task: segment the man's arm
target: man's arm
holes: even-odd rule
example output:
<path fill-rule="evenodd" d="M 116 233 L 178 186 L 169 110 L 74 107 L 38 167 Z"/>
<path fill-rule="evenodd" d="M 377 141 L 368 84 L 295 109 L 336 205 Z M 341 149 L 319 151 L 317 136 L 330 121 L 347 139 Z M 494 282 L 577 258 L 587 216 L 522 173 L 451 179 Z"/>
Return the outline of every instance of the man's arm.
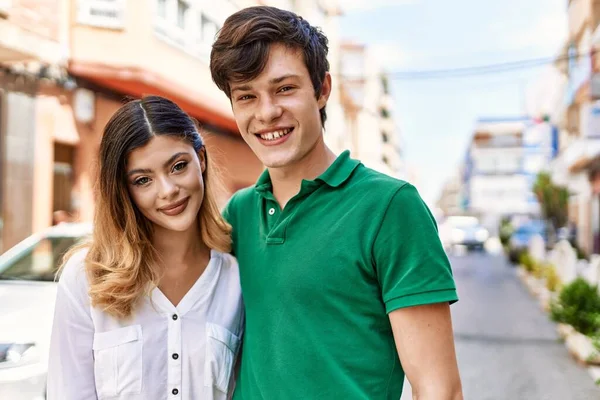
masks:
<path fill-rule="evenodd" d="M 400 187 L 390 199 L 373 246 L 373 259 L 381 289 L 382 298 L 390 321 L 400 361 L 413 388 L 413 398 L 421 400 L 451 400 L 462 399 L 460 380 L 456 362 L 449 305 L 458 300 L 450 263 L 440 241 L 434 218 L 414 187 L 407 184 Z"/>
<path fill-rule="evenodd" d="M 449 303 L 440 303 L 403 308 L 392 311 L 389 316 L 399 357 L 407 378 L 412 386 L 413 400 L 463 400 L 461 383 L 457 365 Z"/>

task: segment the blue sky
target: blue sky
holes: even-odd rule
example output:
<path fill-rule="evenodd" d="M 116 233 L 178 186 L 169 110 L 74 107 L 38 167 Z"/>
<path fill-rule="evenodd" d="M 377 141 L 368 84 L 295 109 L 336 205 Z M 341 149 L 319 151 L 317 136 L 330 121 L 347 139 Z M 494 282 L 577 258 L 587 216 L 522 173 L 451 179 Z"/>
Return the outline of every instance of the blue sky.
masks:
<path fill-rule="evenodd" d="M 346 9 L 341 21 L 342 38 L 369 44 L 387 72 L 455 68 L 500 63 L 556 55 L 565 40 L 567 0 L 343 0 Z M 476 118 L 521 115 L 525 114 L 524 91 L 543 72 L 541 67 L 499 74 L 456 79 L 415 81 L 393 79 L 391 88 L 395 101 L 394 114 L 400 128 L 405 158 L 418 175 L 415 184 L 427 202 L 432 204 L 439 195 L 443 182 L 455 171 L 464 155 Z"/>

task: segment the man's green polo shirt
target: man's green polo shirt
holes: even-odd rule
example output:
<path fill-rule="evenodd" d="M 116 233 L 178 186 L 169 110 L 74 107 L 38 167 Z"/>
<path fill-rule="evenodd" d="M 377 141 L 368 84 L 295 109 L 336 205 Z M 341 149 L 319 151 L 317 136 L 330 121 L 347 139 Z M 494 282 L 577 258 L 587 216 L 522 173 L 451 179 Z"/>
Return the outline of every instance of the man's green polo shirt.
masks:
<path fill-rule="evenodd" d="M 234 400 L 383 399 L 399 400 L 405 375 L 399 361 L 388 316 L 389 312 L 403 307 L 458 300 L 450 265 L 439 239 L 435 220 L 413 186 L 369 169 L 344 152 L 321 176 L 312 181 L 302 181 L 300 192 L 281 210 L 273 195 L 269 174 L 266 170 L 253 187 L 241 190 L 232 197 L 223 215 L 233 225 L 233 249 L 239 263 L 246 318 L 241 368 Z"/>

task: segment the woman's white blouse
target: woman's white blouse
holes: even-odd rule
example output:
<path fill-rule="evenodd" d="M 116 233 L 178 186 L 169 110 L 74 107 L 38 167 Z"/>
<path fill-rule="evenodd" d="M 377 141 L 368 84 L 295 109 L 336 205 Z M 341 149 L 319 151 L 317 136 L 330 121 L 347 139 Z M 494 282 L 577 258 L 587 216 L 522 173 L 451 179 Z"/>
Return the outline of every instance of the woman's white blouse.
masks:
<path fill-rule="evenodd" d="M 51 340 L 48 376 L 48 400 L 118 399 L 139 400 L 167 399 L 171 400 L 226 399 L 233 388 L 233 369 L 240 345 L 244 319 L 237 261 L 233 256 L 212 250 L 210 261 L 204 272 L 176 307 L 156 288 L 139 305 L 131 318 L 125 321 L 118 320 L 91 306 L 88 294 L 89 285 L 84 268 L 85 251 L 75 254 L 68 262 L 60 278 Z"/>

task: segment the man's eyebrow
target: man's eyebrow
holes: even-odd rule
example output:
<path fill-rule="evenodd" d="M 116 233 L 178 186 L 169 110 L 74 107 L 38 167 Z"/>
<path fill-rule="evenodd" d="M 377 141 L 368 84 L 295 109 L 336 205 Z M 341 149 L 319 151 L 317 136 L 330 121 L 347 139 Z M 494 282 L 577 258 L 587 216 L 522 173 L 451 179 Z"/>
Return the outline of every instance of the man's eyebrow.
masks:
<path fill-rule="evenodd" d="M 231 89 L 231 93 L 235 92 L 236 91 L 247 91 L 251 90 L 251 86 L 249 85 L 241 85 L 237 86 L 233 86 Z"/>
<path fill-rule="evenodd" d="M 281 76 L 270 80 L 269 83 L 274 84 L 280 83 L 285 80 L 291 78 L 299 78 L 299 76 L 295 74 L 287 74 L 282 76 Z"/>
<path fill-rule="evenodd" d="M 269 80 L 269 84 L 277 84 L 287 79 L 294 78 L 299 78 L 299 75 L 293 74 L 287 74 L 279 77 L 273 78 Z M 232 86 L 231 89 L 231 93 L 234 93 L 236 91 L 250 91 L 252 88 L 252 86 L 248 84 L 243 84 L 245 85 Z"/>
<path fill-rule="evenodd" d="M 167 167 L 180 156 L 188 154 L 189 153 L 183 152 L 180 152 L 176 153 L 167 160 L 163 165 L 165 168 Z M 150 169 L 133 169 L 127 173 L 127 176 L 131 176 L 137 173 L 150 173 L 153 171 Z"/>

